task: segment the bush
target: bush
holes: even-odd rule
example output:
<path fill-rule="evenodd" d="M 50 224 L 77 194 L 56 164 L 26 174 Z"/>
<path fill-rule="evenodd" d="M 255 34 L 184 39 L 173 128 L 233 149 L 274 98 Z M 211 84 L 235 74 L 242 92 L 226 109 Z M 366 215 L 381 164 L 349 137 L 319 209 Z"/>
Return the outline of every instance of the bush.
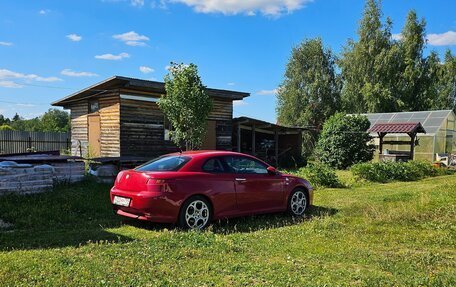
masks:
<path fill-rule="evenodd" d="M 0 131 L 4 131 L 13 130 L 15 129 L 10 126 L 5 124 L 2 125 L 0 125 Z"/>
<path fill-rule="evenodd" d="M 316 155 L 320 162 L 324 163 L 334 168 L 341 169 L 345 169 L 356 163 L 370 161 L 373 157 L 374 146 L 370 144 L 371 138 L 367 131 L 370 125 L 370 123 L 367 117 L 358 115 L 347 115 L 339 113 L 330 117 L 325 123 L 316 147 Z"/>
<path fill-rule="evenodd" d="M 299 169 L 296 173 L 297 175 L 304 178 L 310 182 L 312 186 L 317 187 L 333 187 L 335 188 L 343 186 L 336 174 L 335 170 L 326 165 L 318 163 L 315 163 L 307 165 L 309 166 Z"/>
<path fill-rule="evenodd" d="M 439 168 L 432 166 L 429 162 L 423 161 L 411 161 L 407 162 L 388 162 L 362 163 L 356 164 L 351 167 L 351 173 L 358 178 L 374 182 L 379 182 L 384 183 L 392 181 L 413 181 L 428 177 L 447 174 L 449 172 L 445 169 Z"/>

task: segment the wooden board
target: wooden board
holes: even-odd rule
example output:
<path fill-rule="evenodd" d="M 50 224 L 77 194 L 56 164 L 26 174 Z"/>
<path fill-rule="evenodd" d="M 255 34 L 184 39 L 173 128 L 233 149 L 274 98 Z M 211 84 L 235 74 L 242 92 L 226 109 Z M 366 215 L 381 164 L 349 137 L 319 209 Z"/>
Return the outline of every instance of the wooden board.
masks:
<path fill-rule="evenodd" d="M 210 120 L 207 122 L 207 126 L 206 133 L 202 147 L 203 150 L 215 150 L 217 141 L 216 140 L 216 121 Z"/>
<path fill-rule="evenodd" d="M 100 116 L 98 115 L 92 115 L 88 117 L 88 131 L 89 155 L 91 157 L 95 157 L 100 156 L 101 152 L 101 143 L 100 134 L 101 136 L 100 127 Z"/>

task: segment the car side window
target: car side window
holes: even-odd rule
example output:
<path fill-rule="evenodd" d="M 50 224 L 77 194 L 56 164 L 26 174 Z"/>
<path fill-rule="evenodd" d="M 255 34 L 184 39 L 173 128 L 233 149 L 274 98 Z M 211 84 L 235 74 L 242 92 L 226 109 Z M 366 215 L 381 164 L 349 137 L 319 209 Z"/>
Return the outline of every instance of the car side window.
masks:
<path fill-rule="evenodd" d="M 226 156 L 228 157 L 224 157 L 224 159 L 227 165 L 232 171 L 233 172 L 243 174 L 266 174 L 268 173 L 266 165 L 260 162 L 253 159 L 247 157 L 237 156 Z"/>
<path fill-rule="evenodd" d="M 221 161 L 217 158 L 213 158 L 206 161 L 203 166 L 202 169 L 204 172 L 215 173 L 221 173 L 225 172 L 225 170 Z"/>

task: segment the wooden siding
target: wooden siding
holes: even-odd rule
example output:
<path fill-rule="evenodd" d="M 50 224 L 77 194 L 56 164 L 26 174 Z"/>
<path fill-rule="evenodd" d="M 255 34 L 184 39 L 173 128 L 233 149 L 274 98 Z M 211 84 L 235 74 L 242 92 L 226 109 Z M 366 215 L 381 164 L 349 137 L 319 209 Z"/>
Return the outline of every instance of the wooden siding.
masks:
<path fill-rule="evenodd" d="M 121 128 L 121 156 L 138 156 L 153 157 L 180 150 L 170 141 L 164 141 L 164 115 L 156 103 L 126 99 L 121 99 Z M 213 100 L 213 109 L 209 116 L 209 120 L 216 120 L 216 149 L 231 150 L 232 106 L 232 101 L 217 98 Z"/>
<path fill-rule="evenodd" d="M 88 140 L 88 123 L 87 119 L 88 109 L 88 101 L 80 101 L 73 104 L 69 107 L 71 111 L 71 151 L 72 155 L 84 156 L 87 154 Z"/>
<path fill-rule="evenodd" d="M 171 141 L 164 141 L 164 115 L 156 103 L 126 99 L 121 99 L 121 123 L 120 127 L 121 133 L 121 156 L 135 156 L 154 157 L 179 150 Z"/>
<path fill-rule="evenodd" d="M 227 120 L 231 121 L 232 120 L 233 110 L 232 100 L 219 98 L 213 98 L 213 107 L 211 112 L 208 118 L 210 120 Z"/>
<path fill-rule="evenodd" d="M 179 150 L 171 141 L 164 141 L 164 115 L 156 103 L 120 98 L 122 91 L 103 95 L 99 98 L 100 134 L 101 150 L 100 157 L 135 156 L 154 157 Z M 216 121 L 216 149 L 231 150 L 232 116 L 233 112 L 232 101 L 228 99 L 218 98 L 213 98 L 213 109 L 209 116 L 209 120 Z M 88 148 L 88 100 L 83 100 L 73 103 L 69 107 L 71 111 L 72 141 L 72 155 L 80 155 L 87 156 Z"/>
<path fill-rule="evenodd" d="M 120 99 L 118 94 L 115 93 L 108 96 L 102 96 L 99 100 L 99 104 L 100 126 L 101 133 L 100 137 L 101 143 L 101 157 L 116 157 L 120 156 Z"/>
<path fill-rule="evenodd" d="M 99 100 L 99 104 L 100 128 L 101 132 L 100 137 L 101 151 L 100 156 L 107 157 L 114 156 L 120 156 L 120 125 L 119 121 L 120 117 L 120 108 L 119 97 L 117 93 L 112 93 L 108 95 L 104 94 Z M 89 104 L 88 100 L 81 100 L 70 105 L 71 115 L 72 152 L 73 155 L 88 156 L 88 110 Z"/>

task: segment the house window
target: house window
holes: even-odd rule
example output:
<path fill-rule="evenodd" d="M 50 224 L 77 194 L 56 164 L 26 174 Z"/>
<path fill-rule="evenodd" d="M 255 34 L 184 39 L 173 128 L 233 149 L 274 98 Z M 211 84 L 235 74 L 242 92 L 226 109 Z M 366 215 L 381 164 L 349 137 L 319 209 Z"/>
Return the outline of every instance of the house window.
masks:
<path fill-rule="evenodd" d="M 164 139 L 165 141 L 169 141 L 171 140 L 171 136 L 170 132 L 172 131 L 172 126 L 170 121 L 165 117 L 164 120 Z"/>
<path fill-rule="evenodd" d="M 99 111 L 99 104 L 97 100 L 92 100 L 94 101 L 89 101 L 89 113 L 94 113 Z"/>

